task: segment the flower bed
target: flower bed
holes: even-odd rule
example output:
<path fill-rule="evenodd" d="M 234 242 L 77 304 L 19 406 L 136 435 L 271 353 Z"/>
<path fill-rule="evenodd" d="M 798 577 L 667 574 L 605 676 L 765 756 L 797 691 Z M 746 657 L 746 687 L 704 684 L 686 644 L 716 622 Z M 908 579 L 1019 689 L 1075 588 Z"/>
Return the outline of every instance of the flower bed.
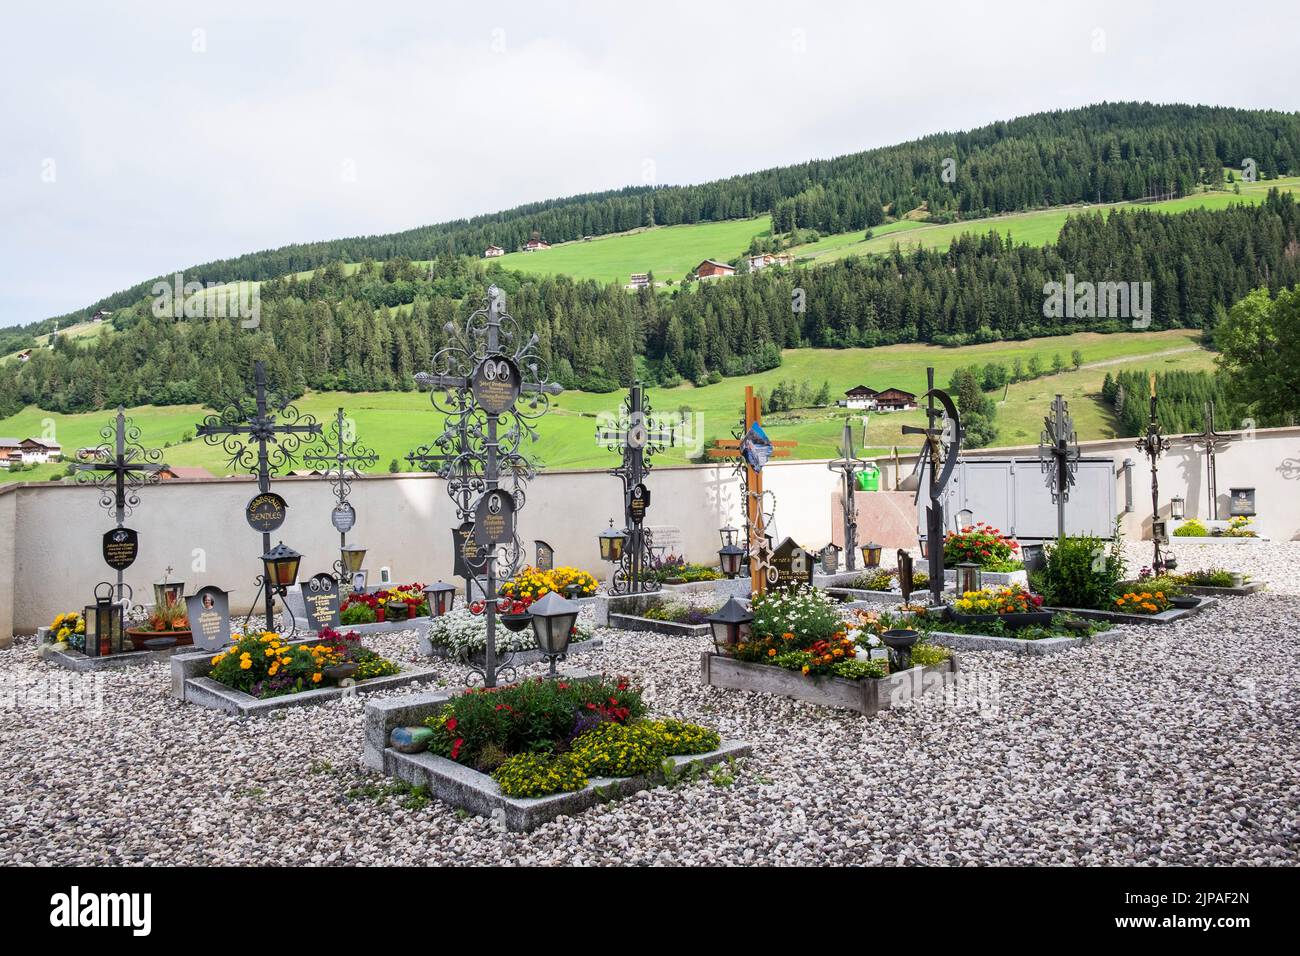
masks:
<path fill-rule="evenodd" d="M 257 699 L 263 699 L 336 685 L 344 681 L 358 683 L 375 678 L 397 675 L 400 667 L 361 645 L 358 635 L 323 629 L 316 643 L 289 643 L 273 632 L 235 636 L 234 644 L 211 658 L 210 679 Z"/>
<path fill-rule="evenodd" d="M 708 590 L 695 595 L 690 592 L 678 592 L 674 597 L 665 597 L 660 593 L 636 594 L 606 598 L 608 626 L 626 630 L 647 631 L 675 636 L 707 636 L 711 630 L 704 619 L 719 608 L 723 602 L 714 591 Z"/>
<path fill-rule="evenodd" d="M 1217 568 L 1208 568 L 1175 575 L 1174 578 L 1188 593 L 1206 596 L 1243 596 L 1255 593 L 1264 587 L 1263 582 L 1253 582 L 1244 574 Z"/>
<path fill-rule="evenodd" d="M 954 601 L 949 612 L 952 619 L 958 623 L 975 625 L 992 623 L 1011 628 L 1030 626 L 1043 626 L 1052 624 L 1052 612 L 1042 611 L 1043 599 L 1018 585 L 999 587 L 966 592 Z"/>
<path fill-rule="evenodd" d="M 391 621 L 410 620 L 419 617 L 427 617 L 429 613 L 428 605 L 423 593 L 424 584 L 414 583 L 366 593 L 354 592 L 349 595 L 340 607 L 340 622 L 346 626 L 351 626 L 390 622 L 390 605 L 396 605 L 401 608 L 400 612 L 392 616 Z"/>
<path fill-rule="evenodd" d="M 674 555 L 670 555 L 655 563 L 650 572 L 652 577 L 661 584 L 682 584 L 717 580 L 723 577 L 719 569 L 712 566 L 686 562 L 683 558 Z"/>
<path fill-rule="evenodd" d="M 449 613 L 431 620 L 426 637 L 421 639 L 421 651 L 436 656 L 464 659 L 483 654 L 486 649 L 486 619 L 470 610 L 457 608 Z M 494 642 L 497 653 L 512 652 L 522 656 L 538 647 L 531 627 L 515 631 L 502 627 L 497 629 Z M 569 647 L 591 641 L 594 636 L 594 630 L 580 623 L 575 625 Z"/>
<path fill-rule="evenodd" d="M 540 570 L 531 566 L 523 569 L 513 578 L 503 584 L 499 595 L 523 603 L 526 609 L 527 605 L 553 591 L 565 596 L 565 589 L 571 585 L 577 585 L 581 590 L 579 596 L 586 597 L 596 594 L 598 583 L 592 575 L 580 569 L 566 566 L 549 570 Z"/>

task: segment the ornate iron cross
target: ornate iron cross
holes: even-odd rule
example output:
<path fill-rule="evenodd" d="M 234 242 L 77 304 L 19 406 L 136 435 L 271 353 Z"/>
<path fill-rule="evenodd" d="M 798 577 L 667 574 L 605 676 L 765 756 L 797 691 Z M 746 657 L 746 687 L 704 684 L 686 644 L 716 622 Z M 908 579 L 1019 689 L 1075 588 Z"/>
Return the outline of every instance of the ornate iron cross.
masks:
<path fill-rule="evenodd" d="M 235 401 L 219 413 L 207 416 L 195 432 L 210 445 L 221 447 L 232 469 L 246 471 L 257 476 L 259 491 L 268 492 L 271 477 L 294 464 L 303 435 L 321 435 L 322 428 L 312 415 L 302 415 L 292 403 L 268 392 L 264 362 L 258 360 L 255 364 L 254 386 L 251 393 L 254 405 L 252 413 L 246 410 L 244 401 Z"/>
<path fill-rule="evenodd" d="M 1210 401 L 1204 404 L 1205 426 L 1203 433 L 1185 439 L 1194 447 L 1204 447 L 1207 461 L 1208 515 L 1213 520 L 1218 520 L 1217 475 L 1216 453 L 1221 448 L 1225 448 L 1237 439 L 1237 437 L 1216 432 L 1214 422 L 1214 402 Z"/>
<path fill-rule="evenodd" d="M 855 492 L 856 488 L 855 480 L 857 472 L 867 463 L 854 455 L 852 440 L 852 427 L 847 418 L 844 424 L 840 453 L 841 457 L 828 463 L 828 470 L 839 471 L 842 476 L 842 508 L 844 532 L 845 570 L 851 572 L 856 570 L 857 517 Z"/>
<path fill-rule="evenodd" d="M 651 533 L 634 514 L 633 501 L 634 490 L 643 485 L 646 476 L 652 467 L 651 458 L 666 447 L 675 445 L 675 429 L 660 427 L 653 417 L 653 409 L 646 400 L 644 384 L 636 381 L 630 388 L 613 427 L 597 427 L 596 440 L 610 452 L 622 452 L 622 463 L 608 472 L 613 476 L 620 478 L 623 486 L 625 531 L 628 537 L 621 560 L 611 579 L 610 592 L 618 594 L 660 590 L 659 581 L 647 577 L 646 572 L 651 560 L 653 544 Z"/>
<path fill-rule="evenodd" d="M 505 311 L 505 294 L 495 286 L 488 288 L 488 305 L 473 312 L 461 328 L 450 322 L 445 328 L 450 343 L 433 357 L 434 372 L 416 375 L 417 383 L 430 389 L 431 404 L 444 415 L 444 431 L 433 441 L 406 456 L 413 465 L 442 475 L 461 522 L 473 520 L 484 497 L 498 490 L 503 480 L 509 482 L 509 495 L 515 514 L 524 507 L 526 483 L 535 475 L 534 465 L 521 450 L 525 441 L 539 439 L 534 424 L 549 408 L 549 395 L 561 393 L 563 387 L 545 380 L 536 351 L 537 334 L 525 338 L 518 322 Z M 470 678 L 480 677 L 486 687 L 496 686 L 499 677 L 513 673 L 509 653 L 499 661 L 495 650 L 497 581 L 511 577 L 520 566 L 524 550 L 517 529 L 512 538 L 481 549 L 482 557 L 471 564 L 482 567 L 485 580 L 486 647 L 482 663 L 470 659 Z"/>
<path fill-rule="evenodd" d="M 1053 501 L 1057 507 L 1058 540 L 1065 536 L 1065 504 L 1075 483 L 1080 453 L 1072 418 L 1068 405 L 1058 393 L 1052 404 L 1050 415 L 1044 417 L 1044 428 L 1040 437 L 1039 450 L 1040 465 Z"/>
<path fill-rule="evenodd" d="M 141 432 L 132 419 L 125 417 L 123 406 L 119 406 L 113 423 L 100 430 L 101 444 L 91 451 L 90 460 L 75 464 L 77 482 L 96 486 L 101 492 L 100 506 L 114 513 L 117 526 L 121 528 L 125 519 L 139 503 L 138 490 L 141 486 L 159 482 L 159 473 L 167 466 L 161 462 L 162 452 L 158 449 L 147 449 L 140 442 Z"/>
<path fill-rule="evenodd" d="M 923 435 L 925 439 L 923 454 L 928 454 L 928 494 L 930 502 L 926 510 L 928 571 L 932 605 L 941 604 L 944 585 L 944 523 L 942 497 L 959 457 L 963 434 L 958 411 L 951 397 L 944 391 L 934 387 L 934 368 L 927 368 L 926 418 L 928 423 L 926 427 L 902 426 L 901 433 Z"/>
<path fill-rule="evenodd" d="M 94 486 L 100 490 L 100 505 L 114 514 L 116 526 L 122 529 L 126 518 L 139 503 L 138 491 L 141 486 L 159 482 L 159 473 L 167 466 L 161 462 L 161 449 L 143 447 L 140 428 L 124 415 L 124 407 L 119 406 L 113 423 L 102 428 L 100 432 L 101 443 L 90 452 L 90 460 L 75 464 L 75 482 Z M 119 602 L 128 596 L 121 569 L 116 572 L 116 595 Z"/>
<path fill-rule="evenodd" d="M 1158 532 L 1159 516 L 1158 463 L 1160 457 L 1170 448 L 1170 442 L 1161 432 L 1157 412 L 1156 376 L 1153 372 L 1150 377 L 1149 419 L 1146 434 L 1137 439 L 1134 446 L 1148 458 L 1151 467 L 1153 560 L 1152 568 L 1157 574 L 1163 573 L 1166 568 L 1166 559 L 1162 550 L 1162 537 Z"/>
<path fill-rule="evenodd" d="M 312 415 L 302 415 L 290 401 L 268 392 L 264 363 L 257 360 L 252 391 L 253 410 L 248 412 L 245 401 L 235 400 L 219 413 L 208 415 L 195 431 L 208 445 L 221 447 L 232 469 L 247 471 L 256 476 L 260 493 L 269 492 L 271 477 L 292 466 L 304 436 L 320 435 L 322 428 Z M 274 595 L 269 583 L 260 575 L 256 583 L 265 593 L 266 630 L 273 630 Z M 270 532 L 262 532 L 262 554 L 271 551 Z"/>
<path fill-rule="evenodd" d="M 378 454 L 358 441 L 353 424 L 346 418 L 344 409 L 340 406 L 322 445 L 308 450 L 303 455 L 304 464 L 322 470 L 325 478 L 331 483 L 336 502 L 336 511 L 347 512 L 352 519 L 356 516 L 348 500 L 352 482 L 360 473 L 358 466 L 373 466 L 379 462 Z M 346 548 L 347 530 L 340 530 L 340 549 Z M 342 558 L 335 564 L 341 579 L 343 570 Z"/>

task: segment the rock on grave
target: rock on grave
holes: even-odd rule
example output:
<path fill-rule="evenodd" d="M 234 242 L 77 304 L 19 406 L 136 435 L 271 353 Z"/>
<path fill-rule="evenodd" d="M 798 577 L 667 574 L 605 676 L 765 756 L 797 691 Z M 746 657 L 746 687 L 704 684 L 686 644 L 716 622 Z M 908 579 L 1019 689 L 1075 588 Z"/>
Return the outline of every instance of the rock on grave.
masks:
<path fill-rule="evenodd" d="M 390 736 L 390 746 L 402 753 L 416 753 L 425 751 L 434 737 L 433 729 L 426 727 L 415 726 L 413 727 L 399 727 L 394 729 Z"/>

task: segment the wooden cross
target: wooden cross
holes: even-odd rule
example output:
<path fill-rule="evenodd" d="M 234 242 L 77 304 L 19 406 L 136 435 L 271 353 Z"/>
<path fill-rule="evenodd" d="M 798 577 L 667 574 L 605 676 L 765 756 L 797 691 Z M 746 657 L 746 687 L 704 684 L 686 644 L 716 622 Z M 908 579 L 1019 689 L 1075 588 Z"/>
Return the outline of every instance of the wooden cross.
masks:
<path fill-rule="evenodd" d="M 210 444 L 223 444 L 232 468 L 247 467 L 252 464 L 247 445 L 257 444 L 256 467 L 249 470 L 257 476 L 259 492 L 269 492 L 271 475 L 281 467 L 292 464 L 300 435 L 320 435 L 322 428 L 310 415 L 300 420 L 293 409 L 293 420 L 287 423 L 277 423 L 277 417 L 292 407 L 286 404 L 272 409 L 267 396 L 265 365 L 259 360 L 255 365 L 254 393 L 255 409 L 252 415 L 245 415 L 241 406 L 233 406 L 220 416 L 209 416 L 196 430 L 196 436 L 204 437 Z M 268 445 L 278 445 L 277 462 L 272 465 Z M 248 436 L 248 442 L 239 442 L 239 436 Z M 280 436 L 286 436 L 286 441 L 280 442 Z"/>
<path fill-rule="evenodd" d="M 135 426 L 129 426 L 123 407 L 119 405 L 112 433 L 113 447 L 100 446 L 94 450 L 92 461 L 76 463 L 76 471 L 94 473 L 94 484 L 113 484 L 112 499 L 106 497 L 104 503 L 113 505 L 117 526 L 121 527 L 130 508 L 135 502 L 134 492 L 128 495 L 128 487 L 157 482 L 159 473 L 167 466 L 147 459 L 159 457 L 156 452 L 148 452 L 132 439 Z M 105 431 L 102 437 L 109 437 Z"/>
<path fill-rule="evenodd" d="M 842 505 L 844 529 L 845 570 L 851 572 L 856 570 L 857 521 L 855 477 L 858 470 L 866 464 L 864 460 L 856 457 L 853 450 L 852 437 L 852 426 L 846 418 L 844 426 L 840 453 L 841 457 L 828 463 L 828 470 L 841 472 L 843 485 L 842 496 Z"/>
<path fill-rule="evenodd" d="M 752 386 L 746 386 L 744 414 L 741 423 L 741 434 L 736 438 L 719 440 L 708 452 L 709 457 L 734 460 L 737 471 L 741 474 L 746 503 L 746 543 L 750 556 L 751 596 L 766 592 L 766 573 L 771 551 L 767 536 L 762 506 L 763 491 L 761 471 L 753 468 L 741 453 L 742 443 L 755 425 L 762 425 L 761 399 L 755 394 Z M 796 441 L 772 441 L 772 457 L 787 458 L 791 456 L 790 449 L 798 445 Z"/>
<path fill-rule="evenodd" d="M 1212 520 L 1218 520 L 1217 473 L 1216 452 L 1237 440 L 1237 437 L 1216 432 L 1214 424 L 1214 404 L 1211 400 L 1204 405 L 1205 427 L 1203 432 L 1185 439 L 1194 447 L 1203 446 L 1206 451 L 1209 506 L 1209 515 Z"/>
<path fill-rule="evenodd" d="M 1039 448 L 1040 467 L 1046 478 L 1053 502 L 1057 505 L 1058 541 L 1065 536 L 1064 508 L 1073 485 L 1080 455 L 1077 438 L 1068 406 L 1061 395 L 1057 393 L 1052 405 L 1051 415 L 1044 418 L 1044 429 L 1041 434 Z"/>

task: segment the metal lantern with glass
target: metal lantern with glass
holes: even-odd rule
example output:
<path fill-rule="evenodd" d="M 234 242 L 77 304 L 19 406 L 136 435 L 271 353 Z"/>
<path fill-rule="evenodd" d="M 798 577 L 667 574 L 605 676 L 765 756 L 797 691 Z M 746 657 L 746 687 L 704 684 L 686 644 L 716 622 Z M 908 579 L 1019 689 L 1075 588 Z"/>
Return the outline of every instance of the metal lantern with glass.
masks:
<path fill-rule="evenodd" d="M 601 559 L 606 562 L 617 563 L 622 560 L 623 552 L 627 537 L 626 531 L 615 529 L 612 517 L 609 522 L 609 527 L 598 536 Z"/>
<path fill-rule="evenodd" d="M 123 602 L 115 600 L 116 588 L 112 582 L 100 582 L 95 589 L 95 603 L 84 607 L 85 635 L 84 652 L 86 656 L 107 656 L 122 652 L 125 632 Z"/>
<path fill-rule="evenodd" d="M 879 569 L 882 550 L 882 546 L 873 541 L 862 546 L 862 554 L 864 565 L 867 569 Z"/>
<path fill-rule="evenodd" d="M 426 586 L 423 591 L 428 608 L 429 617 L 440 617 L 448 613 L 453 609 L 455 597 L 455 586 L 440 581 Z"/>
<path fill-rule="evenodd" d="M 982 586 L 982 572 L 979 564 L 971 561 L 957 562 L 956 571 L 957 594 L 964 594 L 979 591 Z"/>
<path fill-rule="evenodd" d="M 302 555 L 281 542 L 261 556 L 264 567 L 264 581 L 268 591 L 282 596 L 296 583 Z"/>
<path fill-rule="evenodd" d="M 549 677 L 557 677 L 556 662 L 565 657 L 577 620 L 579 605 L 552 591 L 530 605 L 529 610 L 533 630 L 540 652 L 549 659 Z"/>
<path fill-rule="evenodd" d="M 717 654 L 730 655 L 734 646 L 749 640 L 752 612 L 733 596 L 717 611 L 706 618 L 710 626 Z"/>

